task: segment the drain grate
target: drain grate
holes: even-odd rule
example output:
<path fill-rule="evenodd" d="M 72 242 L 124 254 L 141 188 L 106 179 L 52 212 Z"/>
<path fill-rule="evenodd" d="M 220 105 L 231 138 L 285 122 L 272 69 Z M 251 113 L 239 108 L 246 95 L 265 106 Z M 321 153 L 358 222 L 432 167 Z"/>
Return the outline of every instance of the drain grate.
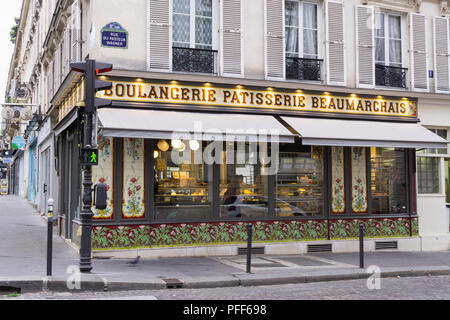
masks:
<path fill-rule="evenodd" d="M 375 245 L 375 249 L 377 250 L 388 249 L 398 249 L 398 242 L 396 241 L 376 241 Z"/>
<path fill-rule="evenodd" d="M 166 282 L 166 288 L 171 289 L 178 288 L 182 288 L 183 286 L 183 281 L 182 281 L 178 279 L 161 279 Z"/>
<path fill-rule="evenodd" d="M 251 249 L 251 253 L 254 254 L 264 254 L 265 252 L 265 247 L 252 247 Z M 248 251 L 246 247 L 242 247 L 244 248 L 238 248 L 238 255 L 247 255 L 247 253 Z"/>
<path fill-rule="evenodd" d="M 332 245 L 331 243 L 329 244 L 308 244 L 307 247 L 307 251 L 308 253 L 319 252 L 332 252 Z"/>

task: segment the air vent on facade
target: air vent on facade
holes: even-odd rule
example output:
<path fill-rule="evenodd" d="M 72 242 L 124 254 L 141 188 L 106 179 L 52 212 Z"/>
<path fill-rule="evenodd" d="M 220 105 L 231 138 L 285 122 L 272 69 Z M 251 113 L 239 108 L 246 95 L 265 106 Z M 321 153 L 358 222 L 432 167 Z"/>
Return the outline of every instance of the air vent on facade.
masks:
<path fill-rule="evenodd" d="M 307 251 L 308 253 L 317 252 L 331 252 L 332 250 L 332 245 L 331 243 L 329 244 L 308 244 L 307 247 Z"/>
<path fill-rule="evenodd" d="M 375 249 L 377 250 L 386 249 L 397 249 L 398 247 L 398 242 L 396 241 L 376 241 L 375 245 Z"/>
<path fill-rule="evenodd" d="M 251 249 L 251 253 L 254 254 L 264 254 L 265 252 L 265 247 L 252 247 Z M 238 248 L 238 255 L 247 255 L 247 248 L 245 247 L 243 248 Z"/>

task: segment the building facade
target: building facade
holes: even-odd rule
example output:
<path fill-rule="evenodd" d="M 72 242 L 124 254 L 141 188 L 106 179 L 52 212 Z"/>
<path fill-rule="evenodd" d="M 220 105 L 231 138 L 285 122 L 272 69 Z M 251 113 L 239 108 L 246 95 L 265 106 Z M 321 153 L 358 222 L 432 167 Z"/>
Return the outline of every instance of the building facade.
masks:
<path fill-rule="evenodd" d="M 81 234 L 79 215 L 81 208 L 81 171 L 79 153 L 83 140 L 83 77 L 69 69 L 69 63 L 87 58 L 112 63 L 115 69 L 100 78 L 113 82 L 113 88 L 100 96 L 112 100 L 112 106 L 97 111 L 95 144 L 99 150 L 99 165 L 93 168 L 94 183 L 106 183 L 108 187 L 108 208 L 93 212 L 92 247 L 96 255 L 106 249 L 148 248 L 148 255 L 236 254 L 238 245 L 246 240 L 247 222 L 254 224 L 254 239 L 269 252 L 305 252 L 316 243 L 331 251 L 353 251 L 360 223 L 365 227 L 369 250 L 388 244 L 403 250 L 448 250 L 450 245 L 448 202 L 449 149 L 447 143 L 450 128 L 449 71 L 449 6 L 446 1 L 278 0 L 183 0 L 55 1 L 46 12 L 46 1 L 38 1 L 38 16 L 53 11 L 40 47 L 37 81 L 43 114 L 36 140 L 38 159 L 37 187 L 41 208 L 50 194 L 57 198 L 60 235 L 78 245 Z"/>

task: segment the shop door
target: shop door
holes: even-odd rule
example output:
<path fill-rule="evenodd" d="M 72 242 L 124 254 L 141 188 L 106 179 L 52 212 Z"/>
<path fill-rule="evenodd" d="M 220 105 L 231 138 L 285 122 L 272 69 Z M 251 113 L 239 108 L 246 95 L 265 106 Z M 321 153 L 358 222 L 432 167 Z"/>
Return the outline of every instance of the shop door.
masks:
<path fill-rule="evenodd" d="M 67 155 L 67 173 L 66 177 L 67 185 L 67 192 L 68 196 L 67 201 L 67 223 L 66 227 L 67 233 L 67 238 L 71 239 L 72 235 L 73 227 L 72 222 L 77 215 L 77 211 L 79 207 L 80 191 L 80 178 L 79 180 L 80 173 L 78 147 L 77 149 L 78 141 L 76 140 L 76 136 L 75 134 L 68 138 L 68 147 L 66 155 Z"/>
<path fill-rule="evenodd" d="M 47 215 L 47 203 L 49 198 L 50 182 L 50 155 L 49 148 L 48 148 L 40 154 L 42 154 L 42 165 L 41 169 L 42 175 L 41 174 L 42 180 L 40 183 L 40 187 L 42 188 L 41 197 L 41 211 L 46 213 Z"/>
<path fill-rule="evenodd" d="M 72 238 L 72 222 L 74 217 L 73 194 L 74 189 L 73 182 L 72 166 L 73 166 L 72 150 L 74 145 L 73 140 L 71 140 L 68 144 L 67 157 L 68 165 L 67 169 L 68 175 L 67 174 L 68 188 L 67 217 L 66 222 L 67 220 L 67 227 L 66 225 L 67 234 L 67 238 L 70 239 Z"/>

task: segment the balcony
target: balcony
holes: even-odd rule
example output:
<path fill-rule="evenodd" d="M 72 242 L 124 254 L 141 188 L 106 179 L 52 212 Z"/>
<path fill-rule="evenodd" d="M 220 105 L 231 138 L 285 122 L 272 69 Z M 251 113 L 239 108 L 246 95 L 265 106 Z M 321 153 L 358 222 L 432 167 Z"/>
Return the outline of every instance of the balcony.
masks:
<path fill-rule="evenodd" d="M 406 68 L 388 66 L 376 64 L 375 67 L 375 75 L 376 85 L 379 86 L 393 87 L 402 88 L 406 88 L 406 74 L 408 69 Z"/>
<path fill-rule="evenodd" d="M 296 57 L 292 57 L 286 56 L 286 78 L 288 79 L 303 80 L 320 81 L 322 72 L 321 72 L 323 60 L 319 59 L 300 58 Z"/>
<path fill-rule="evenodd" d="M 216 74 L 216 60 L 217 52 L 216 50 L 200 49 L 194 48 L 176 47 L 172 47 L 173 51 L 173 71 L 182 72 L 204 73 L 209 74 Z"/>

